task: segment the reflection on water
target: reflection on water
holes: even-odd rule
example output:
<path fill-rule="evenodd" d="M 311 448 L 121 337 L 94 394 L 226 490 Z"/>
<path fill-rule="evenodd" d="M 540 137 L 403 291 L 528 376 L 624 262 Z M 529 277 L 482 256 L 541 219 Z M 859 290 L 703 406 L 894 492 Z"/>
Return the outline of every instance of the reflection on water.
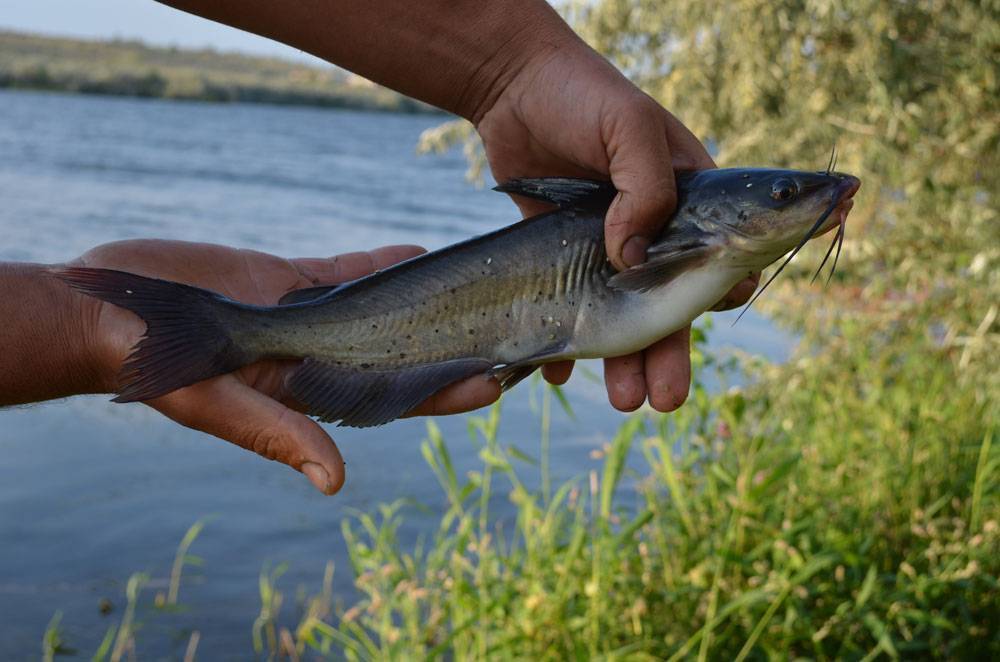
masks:
<path fill-rule="evenodd" d="M 338 523 L 354 509 L 371 509 L 378 503 L 407 497 L 431 506 L 427 512 L 414 508 L 399 535 L 410 541 L 430 526 L 442 504 L 434 477 L 419 453 L 425 422 L 413 419 L 370 430 L 333 430 L 348 463 L 346 488 L 334 499 L 318 496 L 300 475 L 207 436 L 180 428 L 140 405 L 113 405 L 101 397 L 83 397 L 0 413 L 0 658 L 35 653 L 45 625 L 56 609 L 64 611 L 63 628 L 69 644 L 89 654 L 95 650 L 109 623 L 97 610 L 102 596 L 122 607 L 124 582 L 132 571 L 147 570 L 157 577 L 167 576 L 175 547 L 186 528 L 199 517 L 215 515 L 192 550 L 206 561 L 182 586 L 181 600 L 193 609 L 170 618 L 171 626 L 199 628 L 202 655 L 248 650 L 250 626 L 259 609 L 256 576 L 264 562 L 288 560 L 291 568 L 281 583 L 289 594 L 288 617 L 296 584 L 318 587 L 326 560 L 336 561 L 335 591 L 350 601 L 350 572 Z M 241 105 L 216 105 L 0 92 L 0 260 L 53 261 L 68 259 L 101 242 L 136 237 L 158 237 L 223 243 L 291 256 L 329 255 L 392 243 L 417 243 L 433 249 L 517 220 L 516 208 L 502 195 L 472 188 L 463 179 L 465 164 L 460 154 L 418 158 L 413 151 L 418 134 L 439 118 Z M 603 386 L 577 373 L 567 388 L 577 418 L 556 415 L 551 460 L 556 481 L 578 476 L 597 464 L 589 453 L 609 438 L 623 418 L 606 403 Z M 751 312 L 734 329 L 724 314 L 709 340 L 714 352 L 731 345 L 781 361 L 791 339 Z M 526 382 L 507 397 L 501 439 L 524 449 L 537 449 L 538 419 L 530 406 Z M 438 419 L 460 473 L 475 466 L 477 449 L 468 439 L 464 416 Z M 152 622 L 142 637 L 164 646 L 184 646 Z"/>

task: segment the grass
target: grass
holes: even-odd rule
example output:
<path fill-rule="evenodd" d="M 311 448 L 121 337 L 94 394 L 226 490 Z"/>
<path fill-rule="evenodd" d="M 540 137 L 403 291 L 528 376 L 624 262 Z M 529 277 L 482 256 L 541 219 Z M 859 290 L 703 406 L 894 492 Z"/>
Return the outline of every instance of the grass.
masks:
<path fill-rule="evenodd" d="M 261 615 L 248 629 L 248 643 L 258 655 L 345 657 L 353 659 L 517 657 L 543 660 L 572 658 L 685 659 L 995 657 L 1000 655 L 1000 454 L 996 444 L 998 402 L 960 371 L 950 352 L 934 345 L 916 324 L 900 326 L 874 344 L 870 327 L 844 313 L 821 353 L 805 353 L 783 366 L 756 365 L 754 385 L 713 395 L 696 382 L 690 403 L 672 416 L 639 414 L 629 419 L 604 450 L 603 469 L 553 488 L 547 475 L 548 413 L 541 430 L 538 459 L 505 442 L 500 406 L 469 420 L 482 466 L 465 477 L 454 472 L 447 443 L 431 421 L 422 452 L 449 503 L 429 541 L 407 548 L 396 537 L 406 514 L 401 503 L 389 504 L 342 524 L 360 600 L 334 610 L 331 566 L 317 595 L 299 598 L 301 619 L 283 617 L 282 566 L 261 572 Z M 111 651 L 127 651 L 135 635 L 134 611 L 128 609 Z M 514 504 L 514 516 L 505 515 L 495 506 L 502 497 Z M 630 470 L 625 459 L 638 450 L 642 469 Z M 177 556 L 185 559 L 194 537 L 187 535 Z M 131 606 L 142 579 L 129 582 Z M 546 391 L 542 411 L 549 412 L 552 394 Z"/>

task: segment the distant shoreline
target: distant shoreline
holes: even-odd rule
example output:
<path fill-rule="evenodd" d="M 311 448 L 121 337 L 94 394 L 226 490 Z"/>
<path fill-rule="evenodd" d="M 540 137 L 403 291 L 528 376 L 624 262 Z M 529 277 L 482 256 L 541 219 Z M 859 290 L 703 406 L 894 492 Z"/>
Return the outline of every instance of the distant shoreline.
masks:
<path fill-rule="evenodd" d="M 96 41 L 0 31 L 0 89 L 25 90 L 77 94 L 223 103 L 244 103 L 422 114 L 444 114 L 440 110 L 334 68 L 320 67 L 273 57 L 264 57 L 222 52 L 149 46 L 137 41 Z"/>

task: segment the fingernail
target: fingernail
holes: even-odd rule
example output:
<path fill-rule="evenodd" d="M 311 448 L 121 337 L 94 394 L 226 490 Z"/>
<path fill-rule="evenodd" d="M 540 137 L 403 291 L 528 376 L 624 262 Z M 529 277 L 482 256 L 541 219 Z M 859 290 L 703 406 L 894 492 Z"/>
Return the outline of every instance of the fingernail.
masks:
<path fill-rule="evenodd" d="M 649 240 L 642 236 L 637 235 L 628 239 L 625 243 L 622 250 L 622 258 L 624 263 L 630 267 L 645 263 L 648 250 L 650 244 Z"/>
<path fill-rule="evenodd" d="M 301 466 L 301 471 L 310 481 L 316 488 L 324 494 L 327 494 L 329 489 L 329 479 L 326 470 L 318 464 L 311 462 L 306 462 Z"/>

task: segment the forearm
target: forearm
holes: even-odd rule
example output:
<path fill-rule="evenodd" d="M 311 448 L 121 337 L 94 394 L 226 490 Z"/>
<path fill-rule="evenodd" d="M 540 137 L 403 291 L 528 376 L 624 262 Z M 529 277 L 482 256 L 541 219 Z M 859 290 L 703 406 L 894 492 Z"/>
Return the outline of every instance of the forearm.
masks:
<path fill-rule="evenodd" d="M 485 3 L 480 0 L 375 0 L 348 2 L 329 0 L 300 0 L 284 3 L 273 0 L 159 0 L 168 5 L 289 44 L 408 95 L 475 121 L 489 109 L 496 95 L 529 61 L 557 48 L 586 47 L 545 0 L 506 0 Z"/>
<path fill-rule="evenodd" d="M 84 323 L 86 315 L 91 314 L 83 300 L 62 283 L 48 274 L 42 264 L 0 263 L 0 406 L 33 402 L 99 390 L 99 381 L 87 348 L 89 344 L 84 330 L 93 326 Z"/>

